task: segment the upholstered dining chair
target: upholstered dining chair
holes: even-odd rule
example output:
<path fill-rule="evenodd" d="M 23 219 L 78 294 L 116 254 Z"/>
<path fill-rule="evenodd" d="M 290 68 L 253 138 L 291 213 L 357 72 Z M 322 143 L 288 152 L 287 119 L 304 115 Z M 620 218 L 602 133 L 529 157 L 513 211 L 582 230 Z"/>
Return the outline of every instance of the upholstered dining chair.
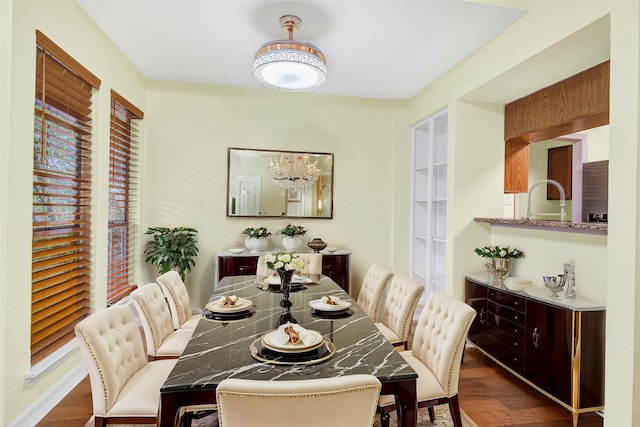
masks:
<path fill-rule="evenodd" d="M 357 374 L 338 377 L 302 380 L 266 381 L 231 378 L 220 382 L 216 391 L 219 418 L 221 427 L 245 427 L 250 426 L 273 427 L 336 427 L 340 426 L 359 427 L 371 427 L 376 413 L 376 407 L 382 383 L 372 375 Z"/>
<path fill-rule="evenodd" d="M 190 298 L 186 287 L 179 274 L 175 271 L 170 271 L 158 277 L 156 281 L 160 286 L 169 306 L 172 318 L 174 329 L 195 329 L 201 316 L 198 314 L 193 314 L 190 304 Z"/>
<path fill-rule="evenodd" d="M 375 323 L 378 328 L 394 346 L 403 346 L 406 350 L 413 317 L 418 303 L 424 291 L 424 285 L 402 274 L 394 274 L 388 284 L 386 290 L 386 294 L 379 322 Z"/>
<path fill-rule="evenodd" d="M 432 293 L 429 297 L 417 323 L 411 349 L 400 353 L 418 374 L 417 387 L 417 395 L 418 407 L 428 407 L 430 418 L 433 423 L 435 418 L 433 406 L 448 403 L 454 426 L 462 427 L 458 395 L 458 387 L 461 359 L 468 332 L 472 322 L 476 315 L 476 311 L 465 303 L 450 296 L 442 294 Z M 384 395 L 380 397 L 378 409 L 382 418 L 382 427 L 389 427 L 389 413 L 395 409 L 395 398 L 391 395 Z"/>
<path fill-rule="evenodd" d="M 130 294 L 134 307 L 138 314 L 143 330 L 149 359 L 175 358 L 179 357 L 188 343 L 195 329 L 180 329 L 174 330 L 170 311 L 162 291 L 157 283 L 149 283 L 138 288 Z"/>
<path fill-rule="evenodd" d="M 391 271 L 377 264 L 372 264 L 369 267 L 365 276 L 357 299 L 357 303 L 373 322 L 378 322 L 379 311 L 384 290 L 393 274 Z"/>
<path fill-rule="evenodd" d="M 141 333 L 133 313 L 129 307 L 123 305 L 110 307 L 92 314 L 80 322 L 75 327 L 75 333 L 89 373 L 92 397 L 94 422 L 95 426 L 103 426 L 108 423 L 145 424 L 156 424 L 160 397 L 160 388 L 175 365 L 177 359 L 168 359 L 149 362 L 145 354 Z"/>

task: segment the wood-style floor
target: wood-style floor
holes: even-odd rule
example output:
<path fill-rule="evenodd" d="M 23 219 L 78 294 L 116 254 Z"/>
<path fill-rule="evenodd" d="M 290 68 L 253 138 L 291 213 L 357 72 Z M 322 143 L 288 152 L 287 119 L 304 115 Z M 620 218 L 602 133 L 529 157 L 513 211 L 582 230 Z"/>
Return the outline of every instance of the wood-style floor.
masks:
<path fill-rule="evenodd" d="M 513 426 L 536 427 L 572 427 L 572 417 L 570 412 L 522 382 L 496 364 L 476 349 L 468 348 L 465 353 L 460 375 L 459 388 L 460 404 L 464 411 L 481 427 Z M 55 408 L 37 425 L 41 427 L 82 427 L 91 416 L 91 394 L 88 376 Z M 595 414 L 582 414 L 579 419 L 579 427 L 603 426 L 603 419 Z"/>

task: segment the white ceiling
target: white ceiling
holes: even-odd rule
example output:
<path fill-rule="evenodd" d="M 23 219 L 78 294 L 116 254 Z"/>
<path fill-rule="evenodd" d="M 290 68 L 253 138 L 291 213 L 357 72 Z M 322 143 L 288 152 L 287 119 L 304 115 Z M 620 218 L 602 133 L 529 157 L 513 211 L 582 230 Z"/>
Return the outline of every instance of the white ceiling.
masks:
<path fill-rule="evenodd" d="M 312 43 L 322 50 L 327 59 L 328 75 L 326 83 L 315 93 L 387 99 L 408 99 L 506 28 L 523 15 L 526 11 L 477 2 L 453 0 L 332 0 L 295 1 L 143 0 L 78 0 L 79 4 L 143 75 L 150 79 L 254 88 L 262 87 L 253 79 L 252 65 L 255 52 L 267 41 L 287 38 L 279 25 L 279 16 L 293 13 L 302 19 L 302 26 L 294 36 L 296 40 Z"/>

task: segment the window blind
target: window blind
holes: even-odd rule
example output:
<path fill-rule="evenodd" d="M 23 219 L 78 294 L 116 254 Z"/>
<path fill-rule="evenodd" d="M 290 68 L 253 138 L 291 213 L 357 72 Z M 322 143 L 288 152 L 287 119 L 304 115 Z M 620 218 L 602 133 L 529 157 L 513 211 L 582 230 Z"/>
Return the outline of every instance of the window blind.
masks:
<path fill-rule="evenodd" d="M 100 81 L 39 31 L 36 31 L 36 89 L 35 98 L 32 239 L 32 288 L 31 363 L 35 364 L 72 339 L 74 335 L 73 328 L 77 322 L 88 315 L 90 309 L 91 243 L 91 99 L 93 89 L 99 87 Z"/>
<path fill-rule="evenodd" d="M 135 289 L 133 273 L 135 269 L 130 268 L 137 260 L 137 241 L 139 217 L 139 120 L 143 118 L 143 112 L 134 106 L 116 92 L 111 91 L 110 148 L 109 211 L 108 234 L 109 232 L 107 302 L 112 303 L 120 299 Z"/>

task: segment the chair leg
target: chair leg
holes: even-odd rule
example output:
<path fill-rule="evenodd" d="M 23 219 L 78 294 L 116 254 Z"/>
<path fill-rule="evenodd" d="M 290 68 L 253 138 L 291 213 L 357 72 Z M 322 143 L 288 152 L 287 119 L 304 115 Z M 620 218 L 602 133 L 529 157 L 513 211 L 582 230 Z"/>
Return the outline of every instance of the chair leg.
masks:
<path fill-rule="evenodd" d="M 390 425 L 390 413 L 383 410 L 380 412 L 381 420 L 381 427 L 389 427 Z"/>
<path fill-rule="evenodd" d="M 454 425 L 454 427 L 462 427 L 462 423 L 459 402 L 458 395 L 456 394 L 450 398 L 449 403 L 449 408 Z"/>
<path fill-rule="evenodd" d="M 434 407 L 432 406 L 430 406 L 426 409 L 428 409 L 429 419 L 430 417 L 430 422 L 433 423 L 435 422 L 435 414 Z"/>

